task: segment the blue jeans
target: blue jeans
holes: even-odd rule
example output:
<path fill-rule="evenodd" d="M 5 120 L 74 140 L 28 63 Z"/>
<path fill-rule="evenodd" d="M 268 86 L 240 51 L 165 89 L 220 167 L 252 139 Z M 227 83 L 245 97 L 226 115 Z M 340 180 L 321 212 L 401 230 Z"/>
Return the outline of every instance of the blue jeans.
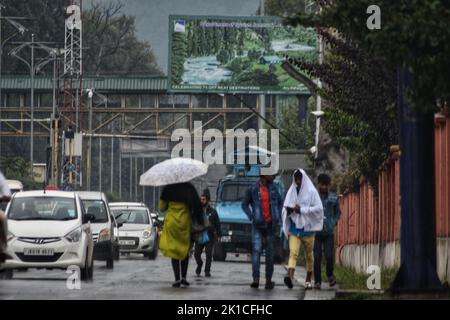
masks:
<path fill-rule="evenodd" d="M 265 263 L 266 267 L 266 279 L 271 280 L 273 275 L 274 267 L 274 232 L 271 225 L 268 225 L 267 228 L 258 228 L 252 225 L 252 271 L 253 279 L 258 281 L 260 277 L 260 266 L 261 262 L 260 259 L 264 246 L 266 259 Z"/>
<path fill-rule="evenodd" d="M 314 249 L 314 277 L 315 283 L 321 283 L 321 269 L 322 255 L 322 251 L 324 251 L 326 263 L 326 273 L 327 277 L 333 276 L 334 266 L 334 234 L 316 234 L 315 238 Z"/>

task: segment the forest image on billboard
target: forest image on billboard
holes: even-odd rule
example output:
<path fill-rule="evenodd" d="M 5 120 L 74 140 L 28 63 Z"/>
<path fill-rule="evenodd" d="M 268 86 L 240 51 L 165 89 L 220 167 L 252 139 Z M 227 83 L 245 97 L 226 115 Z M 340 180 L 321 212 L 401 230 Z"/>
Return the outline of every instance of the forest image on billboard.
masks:
<path fill-rule="evenodd" d="M 170 16 L 170 28 L 169 91 L 196 92 L 200 91 L 221 92 L 237 92 L 260 93 L 268 92 L 295 93 L 307 91 L 305 86 L 292 78 L 285 72 L 281 65 L 286 54 L 292 57 L 297 57 L 309 60 L 316 60 L 318 56 L 316 31 L 311 28 L 284 26 L 280 18 L 272 17 L 237 17 L 183 16 Z"/>

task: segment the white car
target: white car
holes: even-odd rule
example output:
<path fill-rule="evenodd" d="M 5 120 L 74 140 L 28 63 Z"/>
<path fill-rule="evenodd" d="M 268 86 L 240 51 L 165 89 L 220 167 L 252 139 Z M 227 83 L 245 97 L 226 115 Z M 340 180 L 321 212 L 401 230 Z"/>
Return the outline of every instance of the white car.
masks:
<path fill-rule="evenodd" d="M 87 213 L 92 215 L 96 218 L 91 222 L 91 226 L 93 234 L 94 246 L 94 259 L 99 260 L 106 261 L 106 267 L 111 270 L 114 266 L 114 261 L 119 255 L 119 246 L 117 234 L 117 227 L 115 219 L 110 212 L 107 199 L 104 193 L 91 191 L 78 192 L 78 193 L 83 203 Z"/>
<path fill-rule="evenodd" d="M 71 266 L 77 266 L 81 269 L 81 280 L 90 280 L 93 276 L 93 257 L 94 247 L 90 222 L 94 218 L 87 214 L 79 197 L 75 192 L 53 191 L 27 191 L 14 194 L 6 210 L 8 225 L 8 252 L 12 259 L 7 259 L 4 266 L 8 269 L 36 268 L 59 269 L 65 269 Z"/>
<path fill-rule="evenodd" d="M 120 240 L 119 238 L 120 251 L 130 253 L 142 253 L 146 257 L 152 260 L 157 258 L 159 243 L 159 238 L 156 226 L 152 219 L 149 208 L 144 203 L 123 202 L 121 203 L 110 203 L 109 205 L 111 210 L 117 221 L 121 226 L 119 230 Z"/>

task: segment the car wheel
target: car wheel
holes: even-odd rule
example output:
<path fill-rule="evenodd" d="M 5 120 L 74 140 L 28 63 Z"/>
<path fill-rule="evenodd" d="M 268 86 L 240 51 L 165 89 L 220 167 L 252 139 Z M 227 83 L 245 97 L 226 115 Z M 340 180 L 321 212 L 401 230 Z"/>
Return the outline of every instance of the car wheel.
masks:
<path fill-rule="evenodd" d="M 80 268 L 81 275 L 80 276 L 82 281 L 86 281 L 89 280 L 90 267 L 89 262 L 88 251 L 86 248 L 86 260 L 84 265 L 85 266 Z M 93 260 L 92 258 L 92 262 L 91 265 L 92 267 Z"/>
<path fill-rule="evenodd" d="M 93 280 L 94 263 L 94 259 L 92 259 L 92 261 L 88 271 L 88 278 L 89 280 Z"/>
<path fill-rule="evenodd" d="M 226 256 L 227 254 L 222 244 L 220 243 L 216 243 L 214 247 L 213 257 L 214 261 L 224 261 L 226 260 Z"/>
<path fill-rule="evenodd" d="M 120 249 L 118 244 L 117 243 L 114 247 L 114 260 L 119 261 L 120 259 Z"/>
<path fill-rule="evenodd" d="M 158 253 L 158 249 L 156 248 L 154 248 L 152 252 L 148 253 L 147 256 L 149 259 L 150 260 L 155 260 L 157 257 Z"/>
<path fill-rule="evenodd" d="M 114 258 L 112 254 L 110 257 L 109 256 L 106 262 L 106 265 L 107 269 L 113 269 L 114 267 Z"/>
<path fill-rule="evenodd" d="M 108 257 L 106 261 L 106 265 L 107 269 L 113 269 L 114 265 L 115 252 L 114 251 L 114 244 L 111 244 L 109 257 Z"/>
<path fill-rule="evenodd" d="M 6 280 L 10 280 L 13 279 L 13 269 L 2 269 L 4 270 L 0 270 L 0 279 Z"/>

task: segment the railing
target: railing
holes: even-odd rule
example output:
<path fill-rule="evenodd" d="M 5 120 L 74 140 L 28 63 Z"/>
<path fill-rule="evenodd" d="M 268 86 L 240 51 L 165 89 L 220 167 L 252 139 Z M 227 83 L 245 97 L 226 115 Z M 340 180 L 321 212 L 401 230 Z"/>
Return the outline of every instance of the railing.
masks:
<path fill-rule="evenodd" d="M 343 195 L 340 200 L 342 215 L 336 231 L 337 235 L 337 245 L 341 247 L 349 244 L 381 244 L 400 240 L 400 152 L 394 146 L 391 150 L 391 158 L 380 168 L 379 177 L 378 197 L 376 197 L 373 189 L 367 182 L 361 183 L 359 192 L 354 192 Z M 436 203 L 436 225 L 437 237 L 446 238 L 450 237 L 450 118 L 439 115 L 436 119 L 435 123 Z"/>

